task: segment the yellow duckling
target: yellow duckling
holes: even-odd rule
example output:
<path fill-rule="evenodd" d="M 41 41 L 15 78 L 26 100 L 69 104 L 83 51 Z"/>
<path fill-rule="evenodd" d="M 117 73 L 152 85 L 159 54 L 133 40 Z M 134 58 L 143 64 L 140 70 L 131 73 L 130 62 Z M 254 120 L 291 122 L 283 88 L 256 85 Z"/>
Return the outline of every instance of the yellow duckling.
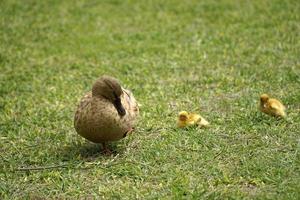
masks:
<path fill-rule="evenodd" d="M 207 127 L 209 124 L 210 123 L 201 116 L 202 115 L 191 113 L 186 112 L 188 111 L 180 111 L 178 115 L 177 126 L 180 128 L 182 128 L 190 126 Z"/>
<path fill-rule="evenodd" d="M 260 109 L 262 112 L 272 116 L 284 118 L 285 116 L 286 118 L 285 107 L 279 100 L 272 98 L 271 98 L 266 94 L 262 94 L 260 97 Z"/>
<path fill-rule="evenodd" d="M 121 87 L 119 83 L 115 78 L 108 76 L 101 76 L 94 84 L 91 92 L 88 92 L 81 100 L 77 108 L 74 119 L 74 126 L 78 134 L 90 141 L 97 143 L 102 143 L 105 154 L 110 152 L 106 145 L 107 142 L 114 141 L 124 138 L 129 133 L 133 130 L 139 111 L 137 103 L 131 92 Z"/>

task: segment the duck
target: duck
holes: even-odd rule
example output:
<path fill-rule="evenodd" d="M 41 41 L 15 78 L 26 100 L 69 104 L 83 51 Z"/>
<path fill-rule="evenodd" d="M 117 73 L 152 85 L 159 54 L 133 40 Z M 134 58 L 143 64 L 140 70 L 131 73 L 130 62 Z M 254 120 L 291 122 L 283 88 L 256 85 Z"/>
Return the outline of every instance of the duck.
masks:
<path fill-rule="evenodd" d="M 101 143 L 103 147 L 103 153 L 108 154 L 112 154 L 107 145 L 108 142 L 116 141 L 124 138 L 134 130 L 139 112 L 138 104 L 131 91 L 122 87 L 117 79 L 111 76 L 103 75 L 94 82 L 91 91 L 87 92 L 81 99 L 77 107 L 74 118 L 74 126 L 77 133 L 84 138 L 94 143 Z"/>
<path fill-rule="evenodd" d="M 259 107 L 260 111 L 271 116 L 277 117 L 280 118 L 284 118 L 286 117 L 286 113 L 285 111 L 286 109 L 284 105 L 278 100 L 274 98 L 270 98 L 268 94 L 262 94 L 260 97 L 260 103 Z"/>
<path fill-rule="evenodd" d="M 206 127 L 209 126 L 209 122 L 200 115 L 198 114 L 193 113 L 189 113 L 186 111 L 181 111 L 178 113 L 177 126 L 180 128 L 182 128 L 190 126 Z"/>

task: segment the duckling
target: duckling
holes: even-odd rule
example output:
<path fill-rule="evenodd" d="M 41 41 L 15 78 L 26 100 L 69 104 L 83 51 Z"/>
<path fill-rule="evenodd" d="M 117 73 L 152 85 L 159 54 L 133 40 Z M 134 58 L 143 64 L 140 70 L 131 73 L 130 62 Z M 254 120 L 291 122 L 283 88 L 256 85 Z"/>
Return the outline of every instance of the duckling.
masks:
<path fill-rule="evenodd" d="M 285 116 L 286 118 L 285 107 L 279 100 L 272 98 L 271 98 L 266 94 L 262 94 L 260 97 L 260 108 L 261 112 L 265 113 L 272 116 L 277 117 L 284 118 Z"/>
<path fill-rule="evenodd" d="M 107 142 L 119 140 L 123 138 L 128 134 L 132 132 L 138 116 L 139 110 L 137 102 L 130 91 L 122 88 L 117 79 L 104 75 L 95 82 L 92 87 L 92 91 L 88 92 L 81 100 L 77 108 L 74 119 L 74 126 L 78 134 L 90 141 L 96 143 L 102 143 L 104 153 L 111 153 L 106 144 Z"/>
<path fill-rule="evenodd" d="M 183 128 L 189 126 L 207 127 L 209 124 L 210 123 L 201 116 L 202 115 L 191 113 L 186 112 L 188 111 L 180 111 L 178 115 L 177 125 L 179 128 Z"/>

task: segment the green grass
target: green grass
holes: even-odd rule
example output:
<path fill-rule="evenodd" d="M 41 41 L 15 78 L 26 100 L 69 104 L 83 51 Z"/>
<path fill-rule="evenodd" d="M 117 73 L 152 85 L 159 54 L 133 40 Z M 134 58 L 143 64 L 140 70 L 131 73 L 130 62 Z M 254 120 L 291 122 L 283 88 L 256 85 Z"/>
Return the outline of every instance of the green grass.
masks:
<path fill-rule="evenodd" d="M 300 56 L 300 3 L 296 0 L 253 0 L 249 1 L 235 0 L 183 0 L 148 1 L 144 0 L 58 1 L 9 0 L 0 2 L 0 191 L 0 199 L 57 199 L 91 198 L 98 197 L 120 199 L 241 199 L 300 199 Z M 76 134 L 73 125 L 73 116 L 77 103 L 83 94 L 90 89 L 93 82 L 102 74 L 114 75 L 127 87 L 131 89 L 142 106 L 139 122 L 135 134 L 111 145 L 115 152 L 112 156 L 100 155 L 100 146 L 88 142 Z M 288 120 L 278 120 L 259 113 L 257 109 L 258 97 L 263 91 L 282 100 L 288 108 Z M 211 124 L 211 128 L 182 130 L 176 128 L 176 114 L 182 110 L 200 112 Z M 19 168 L 32 168 L 57 166 L 53 169 L 18 171 Z"/>

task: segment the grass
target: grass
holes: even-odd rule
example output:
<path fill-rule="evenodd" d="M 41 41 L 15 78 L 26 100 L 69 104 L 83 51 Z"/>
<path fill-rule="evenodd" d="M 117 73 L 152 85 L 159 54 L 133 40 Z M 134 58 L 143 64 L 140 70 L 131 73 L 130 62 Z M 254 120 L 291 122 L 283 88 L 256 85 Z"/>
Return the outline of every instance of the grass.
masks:
<path fill-rule="evenodd" d="M 240 0 L 187 0 L 145 1 L 141 0 L 63 1 L 24 1 L 9 0 L 0 2 L 0 138 L 0 199 L 72 199 L 76 198 L 153 199 L 300 199 L 300 193 L 300 114 L 300 13 L 300 3 L 295 0 L 244 1 Z M 112 156 L 101 156 L 99 146 L 88 142 L 76 134 L 73 125 L 73 116 L 77 103 L 83 94 L 90 89 L 94 80 L 102 74 L 113 75 L 134 92 L 136 98 L 142 104 L 139 122 L 135 134 L 111 145 L 115 152 Z M 257 109 L 258 97 L 264 91 L 282 100 L 288 106 L 288 120 L 278 120 L 259 113 Z M 209 129 L 178 130 L 175 125 L 176 114 L 182 110 L 199 112 L 212 123 Z M 30 169 L 19 171 L 24 168 L 35 168 L 39 170 Z"/>

